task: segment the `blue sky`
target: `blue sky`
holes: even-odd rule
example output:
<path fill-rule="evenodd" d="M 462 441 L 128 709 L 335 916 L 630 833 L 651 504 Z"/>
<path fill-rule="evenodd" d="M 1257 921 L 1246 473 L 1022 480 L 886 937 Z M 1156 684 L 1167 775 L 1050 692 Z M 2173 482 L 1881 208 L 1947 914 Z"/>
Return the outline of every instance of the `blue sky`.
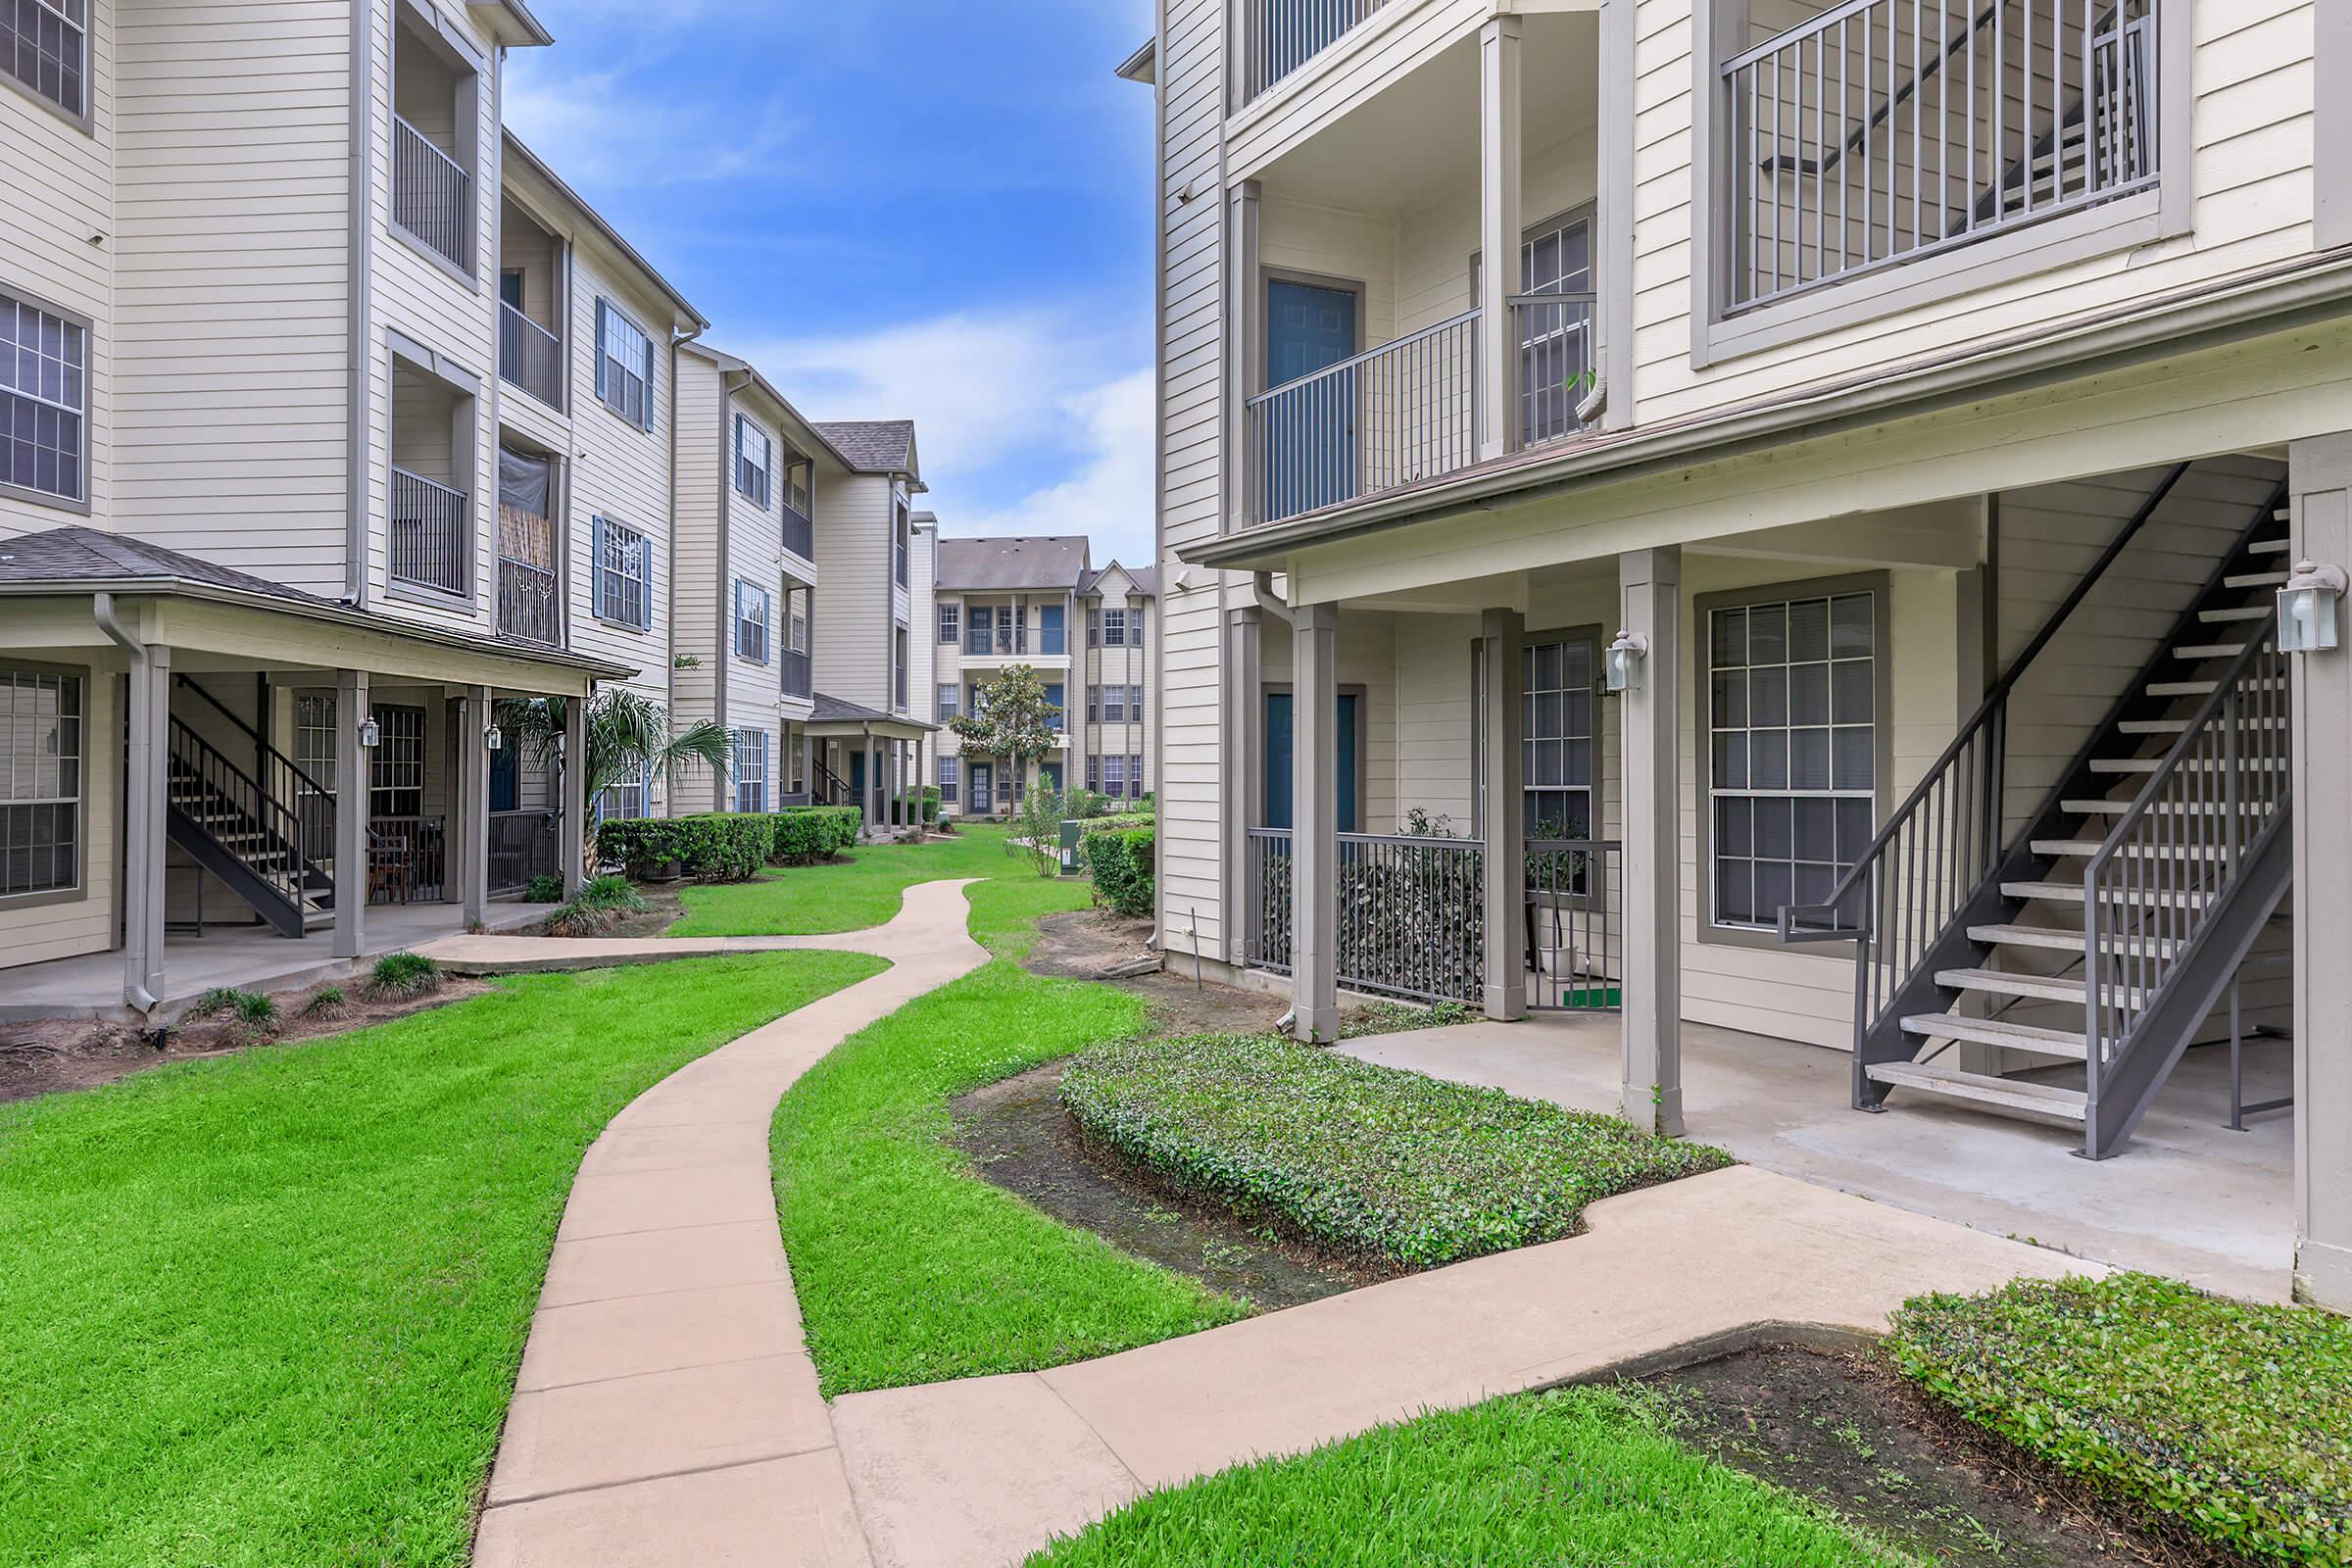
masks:
<path fill-rule="evenodd" d="M 558 44 L 510 57 L 507 122 L 628 237 L 715 323 L 709 340 L 754 361 L 811 417 L 914 417 L 930 498 L 947 533 L 1090 532 L 1097 561 L 1152 557 L 1152 122 L 1150 90 L 1110 74 L 1152 26 L 1150 0 L 532 0 Z"/>

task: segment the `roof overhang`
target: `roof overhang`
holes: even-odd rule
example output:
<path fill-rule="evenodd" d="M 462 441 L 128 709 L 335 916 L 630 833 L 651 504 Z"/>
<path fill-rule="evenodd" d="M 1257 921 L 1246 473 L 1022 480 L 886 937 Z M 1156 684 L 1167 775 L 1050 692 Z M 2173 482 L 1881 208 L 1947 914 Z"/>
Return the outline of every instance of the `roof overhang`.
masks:
<path fill-rule="evenodd" d="M 1148 40 L 1116 68 L 1115 74 L 1120 78 L 1146 84 L 1154 84 L 1156 80 L 1156 38 Z"/>
<path fill-rule="evenodd" d="M 677 317 L 673 329 L 695 334 L 709 329 L 710 322 L 607 220 L 510 129 L 503 130 L 505 152 L 519 162 L 527 173 L 546 185 L 552 195 L 574 213 L 584 226 L 636 271 L 672 306 Z"/>
<path fill-rule="evenodd" d="M 810 735 L 829 738 L 860 738 L 868 735 L 901 739 L 917 739 L 939 731 L 941 726 L 903 715 L 879 715 L 869 718 L 811 718 L 803 726 Z"/>
<path fill-rule="evenodd" d="M 467 10 L 474 23 L 502 46 L 543 47 L 553 45 L 556 39 L 520 0 L 469 0 Z"/>

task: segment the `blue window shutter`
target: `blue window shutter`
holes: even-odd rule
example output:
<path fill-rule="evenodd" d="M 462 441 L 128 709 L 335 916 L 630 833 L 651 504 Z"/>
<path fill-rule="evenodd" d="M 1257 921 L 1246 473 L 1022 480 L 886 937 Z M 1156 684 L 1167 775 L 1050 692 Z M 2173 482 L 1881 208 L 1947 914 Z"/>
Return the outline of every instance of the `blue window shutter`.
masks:
<path fill-rule="evenodd" d="M 650 431 L 654 428 L 656 396 L 655 362 L 652 340 L 649 334 L 645 339 L 643 383 L 644 387 L 643 409 L 640 423 L 642 429 Z"/>
<path fill-rule="evenodd" d="M 609 397 L 606 344 L 608 340 L 608 319 L 609 308 L 605 300 L 599 298 L 596 303 L 595 329 L 595 393 L 601 400 Z"/>
<path fill-rule="evenodd" d="M 644 578 L 644 591 L 641 596 L 638 624 L 639 630 L 650 630 L 653 622 L 653 607 L 656 572 L 656 553 L 653 539 L 648 535 L 643 541 Z"/>
<path fill-rule="evenodd" d="M 605 568 L 604 534 L 605 522 L 601 515 L 592 515 L 592 532 L 588 581 L 591 601 L 590 608 L 592 616 L 601 616 L 603 612 L 602 581 Z"/>

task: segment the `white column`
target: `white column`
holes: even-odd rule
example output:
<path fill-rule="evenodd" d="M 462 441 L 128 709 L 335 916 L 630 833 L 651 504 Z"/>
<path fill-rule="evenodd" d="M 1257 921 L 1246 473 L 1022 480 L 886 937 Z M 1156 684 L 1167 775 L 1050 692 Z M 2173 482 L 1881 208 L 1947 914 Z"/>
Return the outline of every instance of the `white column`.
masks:
<path fill-rule="evenodd" d="M 2294 1152 L 2296 1233 L 2294 1290 L 2297 1299 L 2352 1312 L 2352 649 L 2291 657 L 2292 783 L 2294 834 L 2293 951 Z M 2291 443 L 2292 560 L 2352 566 L 2352 432 Z"/>
<path fill-rule="evenodd" d="M 147 644 L 143 661 L 131 662 L 125 717 L 126 750 L 123 822 L 125 838 L 123 906 L 124 932 L 123 991 L 126 1004 L 144 1010 L 163 999 L 165 983 L 166 864 L 169 789 L 170 648 Z M 99 755 L 99 747 L 85 747 L 85 755 Z"/>
<path fill-rule="evenodd" d="M 566 700 L 561 809 L 564 830 L 561 848 L 565 897 L 577 895 L 592 873 L 587 846 L 588 801 L 587 712 L 592 694 L 583 693 Z"/>
<path fill-rule="evenodd" d="M 464 701 L 458 737 L 460 801 L 457 815 L 460 826 L 458 880 L 464 919 L 470 924 L 487 918 L 490 819 L 489 758 L 485 738 L 492 721 L 492 700 L 489 686 L 469 686 Z"/>
<path fill-rule="evenodd" d="M 1684 1127 L 1680 1061 L 1680 849 L 1679 710 L 1681 695 L 1680 547 L 1628 552 L 1620 557 L 1622 628 L 1649 641 L 1636 688 L 1620 699 L 1624 764 L 1623 876 L 1624 880 L 1623 1071 L 1621 1114 L 1639 1127 L 1677 1137 Z"/>
<path fill-rule="evenodd" d="M 365 917 L 369 888 L 368 821 L 373 752 L 361 744 L 361 726 L 370 715 L 370 683 L 368 671 L 344 670 L 337 671 L 333 839 L 335 867 L 333 956 L 353 959 L 365 953 Z"/>
<path fill-rule="evenodd" d="M 1484 782 L 1483 923 L 1485 957 L 1484 1008 L 1489 1019 L 1511 1020 L 1526 1015 L 1526 894 L 1523 785 L 1522 713 L 1524 616 L 1508 609 L 1485 611 L 1482 621 L 1482 775 Z"/>
<path fill-rule="evenodd" d="M 1262 891 L 1251 879 L 1248 829 L 1263 825 L 1264 778 L 1262 662 L 1263 611 L 1253 606 L 1233 612 L 1232 655 L 1227 666 L 1226 722 L 1228 741 L 1223 779 L 1231 836 L 1227 881 L 1230 890 L 1224 923 L 1227 960 L 1237 968 L 1247 963 L 1249 932 L 1257 924 Z"/>
<path fill-rule="evenodd" d="M 1339 1031 L 1336 933 L 1337 915 L 1337 605 L 1325 604 L 1293 609 L 1294 679 L 1292 747 L 1294 758 L 1292 888 L 1295 1032 L 1301 1041 L 1336 1042 Z"/>
<path fill-rule="evenodd" d="M 1477 330 L 1482 423 L 1479 448 L 1482 460 L 1500 456 L 1516 446 L 1518 422 L 1515 377 L 1517 359 L 1507 301 L 1519 288 L 1523 224 L 1521 213 L 1521 19 L 1514 14 L 1487 20 L 1480 32 L 1481 97 L 1480 101 L 1481 248 L 1477 297 L 1481 315 Z"/>
<path fill-rule="evenodd" d="M 1264 286 L 1261 275 L 1259 245 L 1260 184 L 1249 179 L 1229 188 L 1226 230 L 1227 413 L 1227 532 L 1237 532 L 1253 524 L 1258 468 L 1251 460 L 1247 402 L 1265 387 Z"/>

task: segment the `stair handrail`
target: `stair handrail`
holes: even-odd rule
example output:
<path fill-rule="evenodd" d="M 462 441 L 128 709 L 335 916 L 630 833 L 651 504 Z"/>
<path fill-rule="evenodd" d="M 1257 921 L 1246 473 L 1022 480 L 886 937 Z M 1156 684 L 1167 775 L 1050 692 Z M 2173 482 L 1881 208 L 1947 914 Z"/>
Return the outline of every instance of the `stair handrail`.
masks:
<path fill-rule="evenodd" d="M 269 759 L 287 773 L 293 781 L 318 795 L 332 799 L 333 792 L 306 771 L 299 763 L 283 755 L 250 724 L 222 704 L 214 693 L 184 673 L 175 673 L 175 684 L 200 696 L 217 711 L 256 744 Z"/>
<path fill-rule="evenodd" d="M 2242 623 L 2245 639 L 2181 733 L 2084 867 L 2086 1093 L 2094 1119 L 2101 1088 L 2114 1066 L 2134 1045 L 2141 1022 L 2185 972 L 2189 956 L 2212 928 L 2214 914 L 2260 838 L 2291 804 L 2288 657 L 2278 648 L 2276 609 Z M 2136 924 L 2114 930 L 2106 912 L 2111 908 L 2139 911 Z"/>
<path fill-rule="evenodd" d="M 272 798 L 260 784 L 183 720 L 173 715 L 169 722 L 172 756 L 205 786 L 225 797 L 231 808 L 250 817 L 256 830 L 275 839 L 274 849 L 283 853 L 286 861 L 273 872 L 240 853 L 233 858 L 299 908 L 308 890 L 309 877 L 318 870 L 302 849 L 299 819 L 290 808 Z M 207 827 L 207 833 L 219 843 L 219 835 Z M 220 788 L 222 783 L 234 786 L 234 791 Z"/>

